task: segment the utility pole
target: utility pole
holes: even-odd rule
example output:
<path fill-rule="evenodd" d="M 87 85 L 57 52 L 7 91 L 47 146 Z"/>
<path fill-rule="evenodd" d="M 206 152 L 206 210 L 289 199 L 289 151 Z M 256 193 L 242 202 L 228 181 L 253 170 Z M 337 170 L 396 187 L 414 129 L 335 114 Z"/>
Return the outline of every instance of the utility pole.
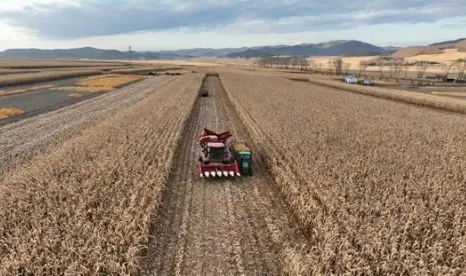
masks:
<path fill-rule="evenodd" d="M 132 54 L 132 48 L 133 47 L 129 46 L 128 56 L 129 62 L 131 62 Z"/>

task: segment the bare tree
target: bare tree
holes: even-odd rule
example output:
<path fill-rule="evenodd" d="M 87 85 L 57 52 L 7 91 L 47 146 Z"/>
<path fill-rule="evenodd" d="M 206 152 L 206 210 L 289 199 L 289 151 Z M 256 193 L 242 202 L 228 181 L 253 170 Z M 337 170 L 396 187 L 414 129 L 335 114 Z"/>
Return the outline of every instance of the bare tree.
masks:
<path fill-rule="evenodd" d="M 396 78 L 397 79 L 402 75 L 402 71 L 404 60 L 403 58 L 392 58 L 390 61 L 390 77 Z"/>
<path fill-rule="evenodd" d="M 316 62 L 315 66 L 316 70 L 318 73 L 322 73 L 322 69 L 323 65 L 321 62 Z"/>
<path fill-rule="evenodd" d="M 389 77 L 393 78 L 394 77 L 395 67 L 395 63 L 393 58 L 391 58 L 388 60 L 389 68 Z"/>
<path fill-rule="evenodd" d="M 417 78 L 419 79 L 423 78 L 424 75 L 429 65 L 429 63 L 425 61 L 419 61 L 417 64 Z"/>
<path fill-rule="evenodd" d="M 402 65 L 402 70 L 404 73 L 404 77 L 406 78 L 408 77 L 408 73 L 410 65 L 408 61 L 404 61 Z"/>
<path fill-rule="evenodd" d="M 458 72 L 456 80 L 455 78 L 455 83 L 459 81 L 463 81 L 465 77 L 466 65 L 466 59 L 459 59 L 456 62 L 457 72 Z"/>
<path fill-rule="evenodd" d="M 365 76 L 363 77 L 367 77 L 367 73 L 366 72 L 368 65 L 369 67 L 369 62 L 364 60 L 361 60 L 359 63 L 359 72 L 358 77 Z"/>
<path fill-rule="evenodd" d="M 302 57 L 299 59 L 300 69 L 301 70 L 308 71 L 310 65 L 306 57 Z"/>
<path fill-rule="evenodd" d="M 453 63 L 443 63 L 442 65 L 442 69 L 444 74 L 443 76 L 444 80 L 448 79 L 448 77 L 450 74 L 452 70 L 455 65 L 454 61 Z"/>
<path fill-rule="evenodd" d="M 329 59 L 328 62 L 328 70 L 330 75 L 334 74 L 333 73 L 333 63 L 332 59 Z"/>
<path fill-rule="evenodd" d="M 309 59 L 311 60 L 308 60 L 306 59 L 308 63 L 308 67 L 310 71 L 314 71 L 316 67 L 316 63 L 315 60 Z"/>
<path fill-rule="evenodd" d="M 343 68 L 343 60 L 340 58 L 335 58 L 332 60 L 332 64 L 334 68 L 336 74 L 338 75 L 342 74 Z"/>
<path fill-rule="evenodd" d="M 379 66 L 379 72 L 380 78 L 383 78 L 384 76 L 384 66 L 385 65 L 381 64 Z"/>
<path fill-rule="evenodd" d="M 344 62 L 343 65 L 343 69 L 346 75 L 348 75 L 349 71 L 351 67 L 351 63 L 347 62 Z"/>

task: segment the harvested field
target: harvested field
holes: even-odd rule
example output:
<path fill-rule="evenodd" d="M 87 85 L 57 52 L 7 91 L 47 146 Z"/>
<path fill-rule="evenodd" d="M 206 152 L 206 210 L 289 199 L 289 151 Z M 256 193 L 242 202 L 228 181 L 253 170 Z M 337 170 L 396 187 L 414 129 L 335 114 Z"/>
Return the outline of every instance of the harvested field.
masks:
<path fill-rule="evenodd" d="M 49 144 L 57 144 L 70 138 L 70 137 L 103 118 L 140 101 L 150 95 L 154 92 L 168 85 L 173 85 L 174 78 L 162 76 L 156 78 L 152 78 L 128 87 L 81 102 L 50 112 L 0 127 L 0 138 L 0 178 L 10 169 L 22 163 L 33 155 L 46 149 Z M 2 121 L 10 120 L 6 119 Z"/>
<path fill-rule="evenodd" d="M 414 93 L 404 90 L 390 89 L 375 87 L 370 87 L 358 85 L 354 85 L 340 82 L 333 80 L 329 80 L 310 78 L 307 80 L 314 85 L 324 86 L 330 88 L 343 90 L 360 94 L 408 103 L 421 106 L 466 114 L 466 103 L 453 99 L 445 97 L 441 97 L 418 91 L 418 93 Z"/>
<path fill-rule="evenodd" d="M 130 74 L 145 73 L 153 71 L 157 72 L 161 72 L 167 70 L 174 70 L 183 69 L 180 67 L 155 67 L 157 68 L 151 67 L 137 67 L 133 68 L 129 68 L 117 69 L 111 70 L 111 73 L 126 74 Z"/>
<path fill-rule="evenodd" d="M 199 178 L 196 168 L 197 156 L 197 140 L 204 127 L 219 131 L 230 130 L 236 139 L 249 139 L 244 127 L 232 108 L 217 76 L 207 76 L 204 87 L 209 90 L 209 97 L 198 100 L 186 126 L 177 157 L 164 194 L 160 211 L 153 224 L 149 246 L 143 266 L 143 275 L 283 275 L 281 266 L 292 266 L 287 262 L 295 247 L 304 242 L 299 232 L 291 226 L 281 200 L 275 192 L 272 182 L 262 161 L 257 154 L 254 160 L 254 176 L 234 179 L 207 179 Z"/>
<path fill-rule="evenodd" d="M 12 107 L 21 108 L 24 112 L 23 116 L 12 118 L 8 121 L 0 121 L 0 125 L 23 119 L 27 117 L 53 110 L 87 99 L 89 99 L 98 95 L 88 92 L 108 92 L 127 85 L 133 84 L 145 78 L 144 76 L 122 75 L 106 75 L 102 76 L 91 77 L 83 79 L 77 78 L 56 81 L 34 86 L 24 86 L 10 87 L 0 92 L 0 97 L 2 96 L 0 103 L 0 108 Z"/>
<path fill-rule="evenodd" d="M 125 93 L 106 94 L 107 98 L 118 99 L 117 103 L 134 100 L 133 95 L 143 96 L 141 100 L 85 130 L 52 152 L 33 158 L 24 168 L 11 172 L 0 184 L 0 242 L 0 275 L 28 274 L 33 275 L 136 275 L 142 250 L 148 239 L 150 222 L 171 167 L 175 148 L 182 134 L 180 130 L 191 112 L 202 79 L 201 75 L 188 75 L 167 86 L 156 87 L 157 78 L 152 78 L 127 89 Z M 84 113 L 81 109 L 92 105 L 88 103 L 73 111 L 69 110 L 42 117 L 42 125 L 50 118 L 56 122 L 65 116 L 76 115 L 66 123 L 75 122 L 77 115 Z M 107 102 L 94 103 L 94 108 L 98 107 L 103 110 L 115 108 Z M 144 93 L 137 92 L 144 89 Z"/>
<path fill-rule="evenodd" d="M 290 257 L 295 266 L 310 275 L 452 275 L 466 271 L 465 261 L 466 193 L 465 179 L 466 163 L 464 115 L 347 92 L 336 89 L 276 78 L 225 73 L 221 75 L 229 97 L 256 144 L 258 152 L 264 156 L 291 210 L 306 233 L 309 241 L 302 253 Z"/>
<path fill-rule="evenodd" d="M 69 78 L 86 76 L 102 74 L 102 71 L 92 70 L 76 70 L 72 71 L 52 71 L 33 73 L 14 74 L 8 75 L 0 75 L 0 87 L 30 84 L 39 82 L 43 82 L 62 79 Z"/>
<path fill-rule="evenodd" d="M 124 66 L 127 64 L 123 62 L 103 61 L 88 61 L 66 60 L 49 60 L 31 59 L 27 60 L 23 59 L 0 59 L 0 68 L 9 69 L 55 69 L 59 68 L 96 67 L 107 67 L 111 66 L 113 67 L 120 66 Z"/>
<path fill-rule="evenodd" d="M 41 71 L 35 70 L 30 70 L 12 69 L 0 69 L 0 75 L 17 74 L 28 73 L 32 73 L 39 72 Z"/>

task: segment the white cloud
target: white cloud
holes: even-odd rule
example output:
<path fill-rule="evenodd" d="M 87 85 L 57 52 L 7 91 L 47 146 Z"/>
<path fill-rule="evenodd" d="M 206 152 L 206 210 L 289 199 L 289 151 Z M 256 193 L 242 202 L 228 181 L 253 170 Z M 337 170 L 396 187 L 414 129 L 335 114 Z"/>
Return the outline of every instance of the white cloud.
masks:
<path fill-rule="evenodd" d="M 266 0 L 251 1 L 247 0 L 208 0 L 201 2 L 194 0 L 160 0 L 156 2 L 143 0 L 0 0 L 0 50 L 10 48 L 64 48 L 88 46 L 125 50 L 130 44 L 137 50 L 173 49 L 199 47 L 231 47 L 320 42 L 328 40 L 356 39 L 380 45 L 401 45 L 429 43 L 447 39 L 455 39 L 462 34 L 457 32 L 466 26 L 466 17 L 461 12 L 461 7 L 466 7 L 464 0 L 444 0 L 447 4 L 431 0 L 376 0 L 368 2 L 361 0 L 355 0 L 351 2 L 340 0 L 330 0 L 323 2 L 299 0 L 278 1 Z M 446 27 L 455 25 L 455 29 Z"/>

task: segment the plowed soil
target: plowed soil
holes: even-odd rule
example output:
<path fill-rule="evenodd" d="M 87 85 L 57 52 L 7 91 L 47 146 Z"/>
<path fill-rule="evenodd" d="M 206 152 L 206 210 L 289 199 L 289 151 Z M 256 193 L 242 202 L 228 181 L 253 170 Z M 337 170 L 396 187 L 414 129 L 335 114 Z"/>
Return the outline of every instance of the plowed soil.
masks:
<path fill-rule="evenodd" d="M 253 160 L 254 177 L 208 179 L 199 177 L 196 169 L 198 154 L 197 140 L 204 127 L 220 132 L 230 130 L 236 139 L 248 141 L 249 137 L 227 98 L 217 76 L 208 76 L 204 85 L 210 92 L 209 97 L 199 99 L 188 123 L 182 143 L 177 154 L 177 162 L 178 166 L 174 168 L 164 194 L 160 213 L 153 221 L 152 238 L 143 265 L 144 275 L 280 275 L 286 249 L 303 243 L 299 231 L 289 226 L 295 224 L 289 220 L 282 202 L 273 190 L 271 180 L 260 157 L 256 155 Z"/>

